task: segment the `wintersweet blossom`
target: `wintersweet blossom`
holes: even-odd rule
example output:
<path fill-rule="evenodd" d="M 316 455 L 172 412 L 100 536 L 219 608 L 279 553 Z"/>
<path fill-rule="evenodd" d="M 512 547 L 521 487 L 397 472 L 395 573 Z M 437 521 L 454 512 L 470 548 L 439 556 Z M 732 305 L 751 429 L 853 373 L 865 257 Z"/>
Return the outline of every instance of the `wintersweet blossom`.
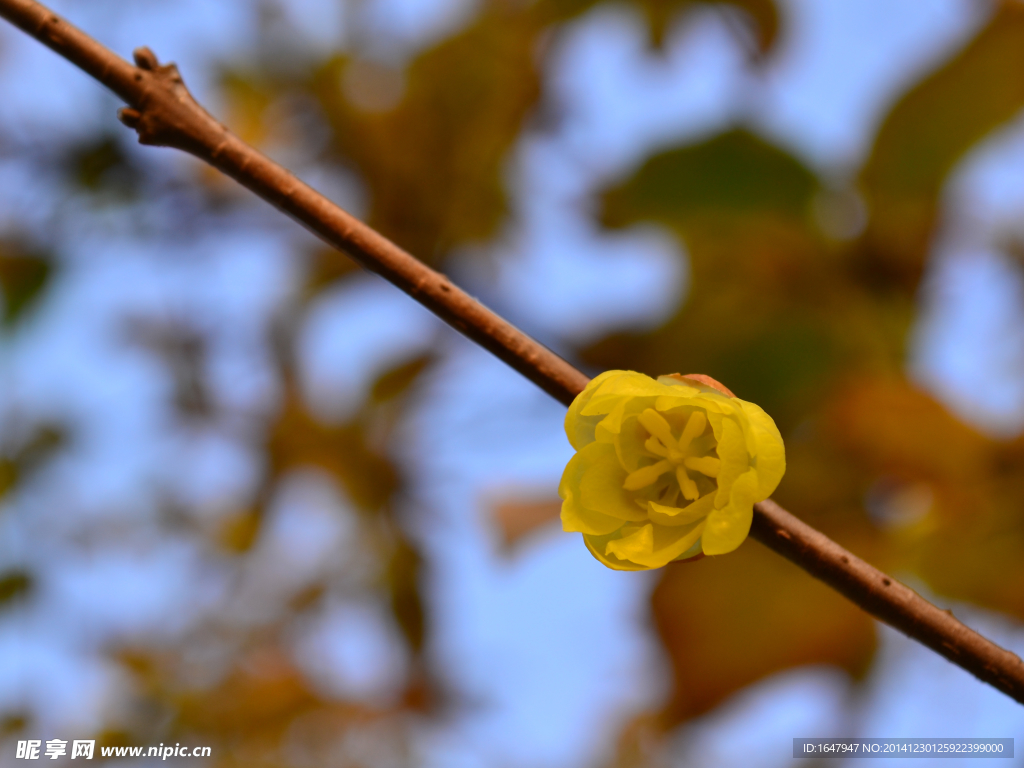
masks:
<path fill-rule="evenodd" d="M 656 380 L 637 372 L 612 370 L 595 377 L 574 400 L 566 416 L 565 430 L 576 453 L 565 469 L 559 487 L 563 530 L 581 533 L 590 552 L 607 567 L 620 570 L 641 570 L 660 567 L 674 560 L 727 553 L 737 548 L 749 533 L 754 503 L 766 499 L 777 487 L 785 471 L 784 445 L 774 421 L 757 405 L 737 398 L 715 381 L 705 376 L 662 376 Z"/>

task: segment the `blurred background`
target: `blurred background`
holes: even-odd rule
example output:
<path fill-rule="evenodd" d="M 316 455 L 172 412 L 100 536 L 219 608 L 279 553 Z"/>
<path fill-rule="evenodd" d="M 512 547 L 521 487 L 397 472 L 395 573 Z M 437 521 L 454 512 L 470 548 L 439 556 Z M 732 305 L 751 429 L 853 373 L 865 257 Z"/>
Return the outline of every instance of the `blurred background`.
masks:
<path fill-rule="evenodd" d="M 17 739 L 98 739 L 98 745 L 211 745 L 203 765 L 549 768 L 790 765 L 793 737 L 1024 737 L 1019 705 L 866 615 L 754 541 L 732 555 L 640 574 L 606 571 L 557 522 L 556 483 L 571 452 L 561 427 L 565 409 L 413 303 L 215 172 L 172 150 L 144 148 L 115 120 L 116 98 L 6 22 L 0 25 L 0 732 L 0 765 L 14 765 Z M 789 469 L 775 497 L 781 504 L 1010 649 L 1024 651 L 1024 2 L 960 0 L 623 0 L 53 0 L 53 8 L 125 57 L 140 44 L 179 64 L 194 95 L 233 130 L 592 375 L 606 368 L 710 374 L 772 414 L 786 439 Z"/>

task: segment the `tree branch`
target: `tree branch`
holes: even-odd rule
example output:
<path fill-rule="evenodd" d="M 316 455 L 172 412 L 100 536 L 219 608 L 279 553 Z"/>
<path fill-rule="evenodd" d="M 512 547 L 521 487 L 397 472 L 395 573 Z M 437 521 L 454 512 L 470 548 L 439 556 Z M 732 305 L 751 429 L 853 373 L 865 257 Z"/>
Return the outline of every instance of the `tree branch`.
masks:
<path fill-rule="evenodd" d="M 581 372 L 466 294 L 441 274 L 429 268 L 242 141 L 212 117 L 191 97 L 174 65 L 159 65 L 154 54 L 144 47 L 135 51 L 135 67 L 34 0 L 0 0 L 1 15 L 114 91 L 130 106 L 118 112 L 120 120 L 138 132 L 140 143 L 179 148 L 216 167 L 332 245 L 396 285 L 476 343 L 484 347 L 567 406 L 589 381 Z M 756 504 L 750 535 L 847 597 L 865 611 L 930 648 L 1016 700 L 1024 704 L 1024 661 L 972 630 L 907 587 L 874 568 L 769 500 Z"/>

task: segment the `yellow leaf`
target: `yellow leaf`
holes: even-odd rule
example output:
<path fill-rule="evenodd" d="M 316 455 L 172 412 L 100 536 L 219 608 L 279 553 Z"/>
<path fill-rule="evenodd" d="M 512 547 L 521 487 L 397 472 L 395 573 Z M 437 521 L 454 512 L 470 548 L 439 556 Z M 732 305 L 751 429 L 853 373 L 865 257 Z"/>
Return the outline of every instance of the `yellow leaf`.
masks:
<path fill-rule="evenodd" d="M 655 624 L 673 666 L 673 694 L 664 715 L 667 727 L 704 713 L 744 687 L 782 670 L 809 664 L 834 664 L 857 678 L 865 672 L 875 649 L 874 622 L 857 607 L 792 564 L 755 542 L 747 542 L 728 558 L 705 558 L 697 562 L 675 564 L 665 569 L 652 598 Z"/>

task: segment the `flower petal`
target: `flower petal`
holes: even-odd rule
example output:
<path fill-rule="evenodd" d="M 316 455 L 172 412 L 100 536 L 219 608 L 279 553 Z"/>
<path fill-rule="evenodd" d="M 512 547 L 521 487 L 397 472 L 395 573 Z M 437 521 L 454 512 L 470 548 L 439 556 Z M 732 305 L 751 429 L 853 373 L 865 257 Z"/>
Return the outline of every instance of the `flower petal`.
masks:
<path fill-rule="evenodd" d="M 760 501 L 767 498 L 774 492 L 785 472 L 786 466 L 784 445 L 780 432 L 772 419 L 758 405 L 745 401 L 737 400 L 748 419 L 750 428 L 748 435 L 748 447 L 755 460 L 758 478 L 758 488 L 755 501 Z"/>
<path fill-rule="evenodd" d="M 612 377 L 624 372 L 612 370 L 604 372 L 593 378 L 579 395 L 574 399 L 567 412 L 565 420 L 565 430 L 570 443 L 577 451 L 594 440 L 594 429 L 598 420 L 586 419 L 582 417 L 581 411 L 587 406 L 602 383 Z"/>
<path fill-rule="evenodd" d="M 657 381 L 632 371 L 609 371 L 593 379 L 573 403 L 566 416 L 566 432 L 577 453 L 567 466 L 558 490 L 563 499 L 562 518 L 564 530 L 581 532 L 589 550 L 601 563 L 616 570 L 640 570 L 659 567 L 671 561 L 706 554 L 721 554 L 737 548 L 749 532 L 754 502 L 767 497 L 778 484 L 785 469 L 784 447 L 775 424 L 759 407 L 707 387 L 693 386 L 670 377 Z M 678 508 L 682 494 L 694 500 Z"/>
<path fill-rule="evenodd" d="M 668 394 L 672 394 L 672 390 L 666 385 L 659 383 L 645 375 L 630 371 L 618 372 L 623 375 L 606 378 L 598 385 L 594 400 L 583 410 L 583 414 L 602 412 L 596 404 L 597 400 L 626 398 L 649 397 L 656 397 Z"/>
<path fill-rule="evenodd" d="M 633 498 L 624 487 L 626 475 L 619 462 L 613 446 L 603 443 L 593 443 L 579 453 L 585 466 L 580 479 L 580 502 L 586 509 L 623 520 L 646 521 L 646 513 L 633 502 Z"/>
<path fill-rule="evenodd" d="M 748 535 L 752 520 L 754 499 L 758 484 L 756 471 L 750 469 L 732 484 L 729 502 L 724 508 L 714 510 L 708 515 L 702 539 L 703 545 L 703 552 L 707 555 L 725 554 L 736 549 Z"/>
<path fill-rule="evenodd" d="M 704 518 L 714 509 L 714 493 L 710 493 L 684 507 L 675 507 L 663 505 L 652 501 L 648 503 L 648 515 L 651 521 L 660 525 L 675 527 L 692 523 Z"/>
<path fill-rule="evenodd" d="M 702 548 L 702 542 L 699 538 L 690 548 L 675 558 L 674 561 L 681 561 L 690 559 L 698 556 L 703 555 Z"/>
<path fill-rule="evenodd" d="M 639 422 L 636 414 L 631 414 L 623 420 L 620 431 L 615 437 L 614 443 L 617 455 L 622 466 L 628 473 L 637 470 L 645 459 L 655 458 L 656 454 L 652 453 L 645 444 L 649 437 L 647 432 Z"/>
<path fill-rule="evenodd" d="M 621 538 L 614 538 L 607 544 L 606 553 L 628 562 L 651 568 L 664 566 L 686 551 L 701 537 L 706 522 L 701 521 L 688 526 L 671 528 L 649 524 L 643 526 Z M 621 532 L 626 533 L 628 527 L 624 526 Z"/>
<path fill-rule="evenodd" d="M 647 570 L 647 567 L 626 561 L 624 561 L 613 555 L 606 554 L 605 550 L 608 543 L 615 534 L 608 536 L 593 536 L 585 534 L 583 536 L 585 544 L 592 555 L 600 562 L 607 567 L 615 570 L 626 571 L 634 571 Z"/>
<path fill-rule="evenodd" d="M 720 508 L 726 506 L 729 501 L 730 488 L 737 479 L 750 469 L 750 456 L 742 429 L 735 419 L 717 414 L 709 414 L 718 442 L 717 451 L 720 462 L 717 480 L 718 489 L 715 500 L 715 507 Z"/>
<path fill-rule="evenodd" d="M 705 394 L 682 386 L 683 393 L 673 392 L 658 397 L 654 404 L 655 409 L 661 412 L 671 411 L 680 407 L 689 406 L 699 407 L 703 410 L 719 413 L 733 412 L 734 408 L 730 403 L 730 398 L 715 392 Z"/>
<path fill-rule="evenodd" d="M 623 519 L 609 516 L 584 508 L 572 494 L 563 501 L 560 515 L 563 531 L 568 532 L 577 532 L 596 535 L 605 535 L 619 530 L 625 523 Z"/>
<path fill-rule="evenodd" d="M 577 532 L 601 535 L 611 533 L 621 528 L 625 521 L 621 518 L 611 516 L 586 508 L 582 503 L 581 481 L 588 467 L 589 453 L 594 453 L 591 447 L 597 444 L 592 444 L 571 459 L 563 473 L 559 486 L 559 494 L 562 499 L 561 518 L 563 530 L 567 532 Z"/>

